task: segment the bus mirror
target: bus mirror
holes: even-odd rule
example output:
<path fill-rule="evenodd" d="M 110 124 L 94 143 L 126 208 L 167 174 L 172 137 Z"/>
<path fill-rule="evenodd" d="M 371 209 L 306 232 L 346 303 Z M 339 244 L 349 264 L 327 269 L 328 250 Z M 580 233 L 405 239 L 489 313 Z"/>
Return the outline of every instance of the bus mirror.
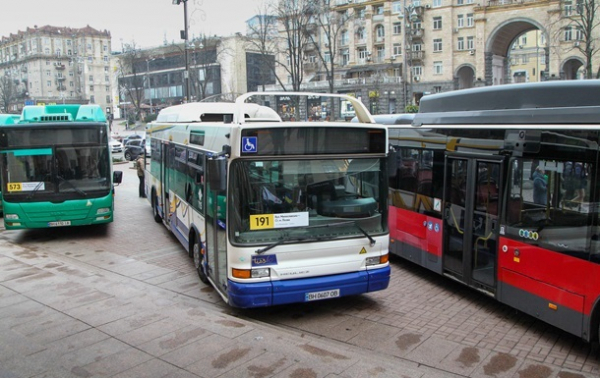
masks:
<path fill-rule="evenodd" d="M 391 178 L 396 177 L 398 168 L 398 157 L 399 157 L 398 153 L 394 148 L 390 148 L 387 159 L 388 161 L 388 177 Z"/>
<path fill-rule="evenodd" d="M 224 157 L 220 157 L 213 159 L 207 159 L 207 167 L 208 183 L 212 191 L 221 191 L 226 189 L 226 173 L 227 159 Z"/>
<path fill-rule="evenodd" d="M 119 184 L 122 182 L 123 172 L 121 171 L 114 171 L 113 174 L 113 183 L 115 184 Z"/>

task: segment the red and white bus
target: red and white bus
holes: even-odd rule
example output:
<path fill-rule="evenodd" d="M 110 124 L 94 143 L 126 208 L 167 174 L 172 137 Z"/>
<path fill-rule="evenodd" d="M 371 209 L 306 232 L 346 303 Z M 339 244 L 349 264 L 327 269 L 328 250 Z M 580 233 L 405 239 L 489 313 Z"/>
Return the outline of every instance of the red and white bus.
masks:
<path fill-rule="evenodd" d="M 390 252 L 483 292 L 506 304 L 589 341 L 599 339 L 600 307 L 600 234 L 598 214 L 600 198 L 599 178 L 600 140 L 600 81 L 590 80 L 508 85 L 469 89 L 423 97 L 412 125 L 389 125 L 389 138 L 398 153 L 398 170 L 390 182 Z"/>

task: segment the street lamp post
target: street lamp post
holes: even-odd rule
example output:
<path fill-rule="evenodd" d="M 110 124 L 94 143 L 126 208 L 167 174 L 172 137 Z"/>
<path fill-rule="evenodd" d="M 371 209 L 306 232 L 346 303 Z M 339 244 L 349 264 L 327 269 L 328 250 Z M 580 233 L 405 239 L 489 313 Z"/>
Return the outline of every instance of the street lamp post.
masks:
<path fill-rule="evenodd" d="M 190 100 L 189 72 L 188 46 L 188 26 L 187 3 L 188 0 L 172 0 L 172 5 L 178 5 L 183 3 L 184 7 L 184 29 L 181 34 L 182 39 L 185 41 L 184 50 L 185 69 L 184 74 L 184 99 L 186 102 Z"/>
<path fill-rule="evenodd" d="M 404 34 L 404 40 L 403 67 L 402 71 L 403 77 L 403 87 L 404 109 L 407 105 L 412 104 L 412 72 L 408 72 L 409 65 L 412 68 L 412 35 L 413 22 L 418 19 L 418 15 L 413 5 L 407 5 L 406 0 L 403 0 L 403 13 L 400 17 L 404 18 L 403 22 Z M 407 80 L 407 74 L 410 74 L 410 86 Z M 408 101 L 410 96 L 410 102 Z M 408 57 L 409 53 L 411 56 Z"/>
<path fill-rule="evenodd" d="M 154 60 L 154 58 L 150 59 L 146 59 L 147 71 L 147 82 L 148 96 L 150 108 L 150 113 L 153 114 L 153 105 L 152 101 L 151 84 L 150 73 L 149 66 L 149 62 Z"/>

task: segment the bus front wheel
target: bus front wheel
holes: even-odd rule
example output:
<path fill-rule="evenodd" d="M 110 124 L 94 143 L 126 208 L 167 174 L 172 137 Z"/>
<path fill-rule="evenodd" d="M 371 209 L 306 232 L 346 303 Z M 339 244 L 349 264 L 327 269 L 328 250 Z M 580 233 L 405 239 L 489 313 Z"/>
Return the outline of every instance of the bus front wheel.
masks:
<path fill-rule="evenodd" d="M 196 269 L 201 282 L 208 284 L 209 282 L 203 268 L 204 256 L 201 252 L 201 247 L 200 242 L 198 237 L 196 237 L 193 244 L 193 255 L 194 265 Z"/>

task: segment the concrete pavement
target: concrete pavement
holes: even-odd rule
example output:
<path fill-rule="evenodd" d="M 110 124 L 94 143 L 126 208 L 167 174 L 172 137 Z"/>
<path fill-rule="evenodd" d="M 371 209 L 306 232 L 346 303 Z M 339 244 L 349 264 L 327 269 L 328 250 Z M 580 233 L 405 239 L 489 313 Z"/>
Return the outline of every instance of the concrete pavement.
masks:
<path fill-rule="evenodd" d="M 508 344 L 509 339 L 528 339 L 516 329 L 507 329 L 504 335 L 495 334 L 494 325 L 475 323 L 471 315 L 482 316 L 466 306 L 455 319 L 455 329 L 446 321 L 442 330 L 457 337 L 475 338 L 471 348 L 451 339 L 425 332 L 419 328 L 435 328 L 449 316 L 449 310 L 441 300 L 435 307 L 418 302 L 413 309 L 398 307 L 388 314 L 383 311 L 386 301 L 402 302 L 408 286 L 424 297 L 431 288 L 426 280 L 415 276 L 396 275 L 392 289 L 355 299 L 369 305 L 371 313 L 364 321 L 373 321 L 373 325 L 353 344 L 344 342 L 362 320 L 355 316 L 340 325 L 338 312 L 330 310 L 318 325 L 338 332 L 338 337 L 322 337 L 233 316 L 236 312 L 219 305 L 221 300 L 212 288 L 202 285 L 193 272 L 193 265 L 180 246 L 164 227 L 153 222 L 150 207 L 146 200 L 137 198 L 137 178 L 131 162 L 114 166 L 125 172 L 123 185 L 117 187 L 115 223 L 106 228 L 76 228 L 28 231 L 7 231 L 0 227 L 0 377 L 294 377 L 448 377 L 589 378 L 598 376 L 598 365 L 580 360 L 567 349 L 549 352 L 551 357 L 564 358 L 573 370 L 546 363 L 548 356 L 534 361 L 519 343 Z M 502 336 L 506 343 L 501 352 L 479 346 Z M 547 354 L 532 329 L 529 340 L 535 353 Z M 284 318 L 283 313 L 292 306 L 273 311 L 270 317 Z M 446 291 L 436 294 L 459 304 Z M 389 325 L 408 323 L 402 328 Z M 547 339 L 555 337 L 550 329 Z"/>

